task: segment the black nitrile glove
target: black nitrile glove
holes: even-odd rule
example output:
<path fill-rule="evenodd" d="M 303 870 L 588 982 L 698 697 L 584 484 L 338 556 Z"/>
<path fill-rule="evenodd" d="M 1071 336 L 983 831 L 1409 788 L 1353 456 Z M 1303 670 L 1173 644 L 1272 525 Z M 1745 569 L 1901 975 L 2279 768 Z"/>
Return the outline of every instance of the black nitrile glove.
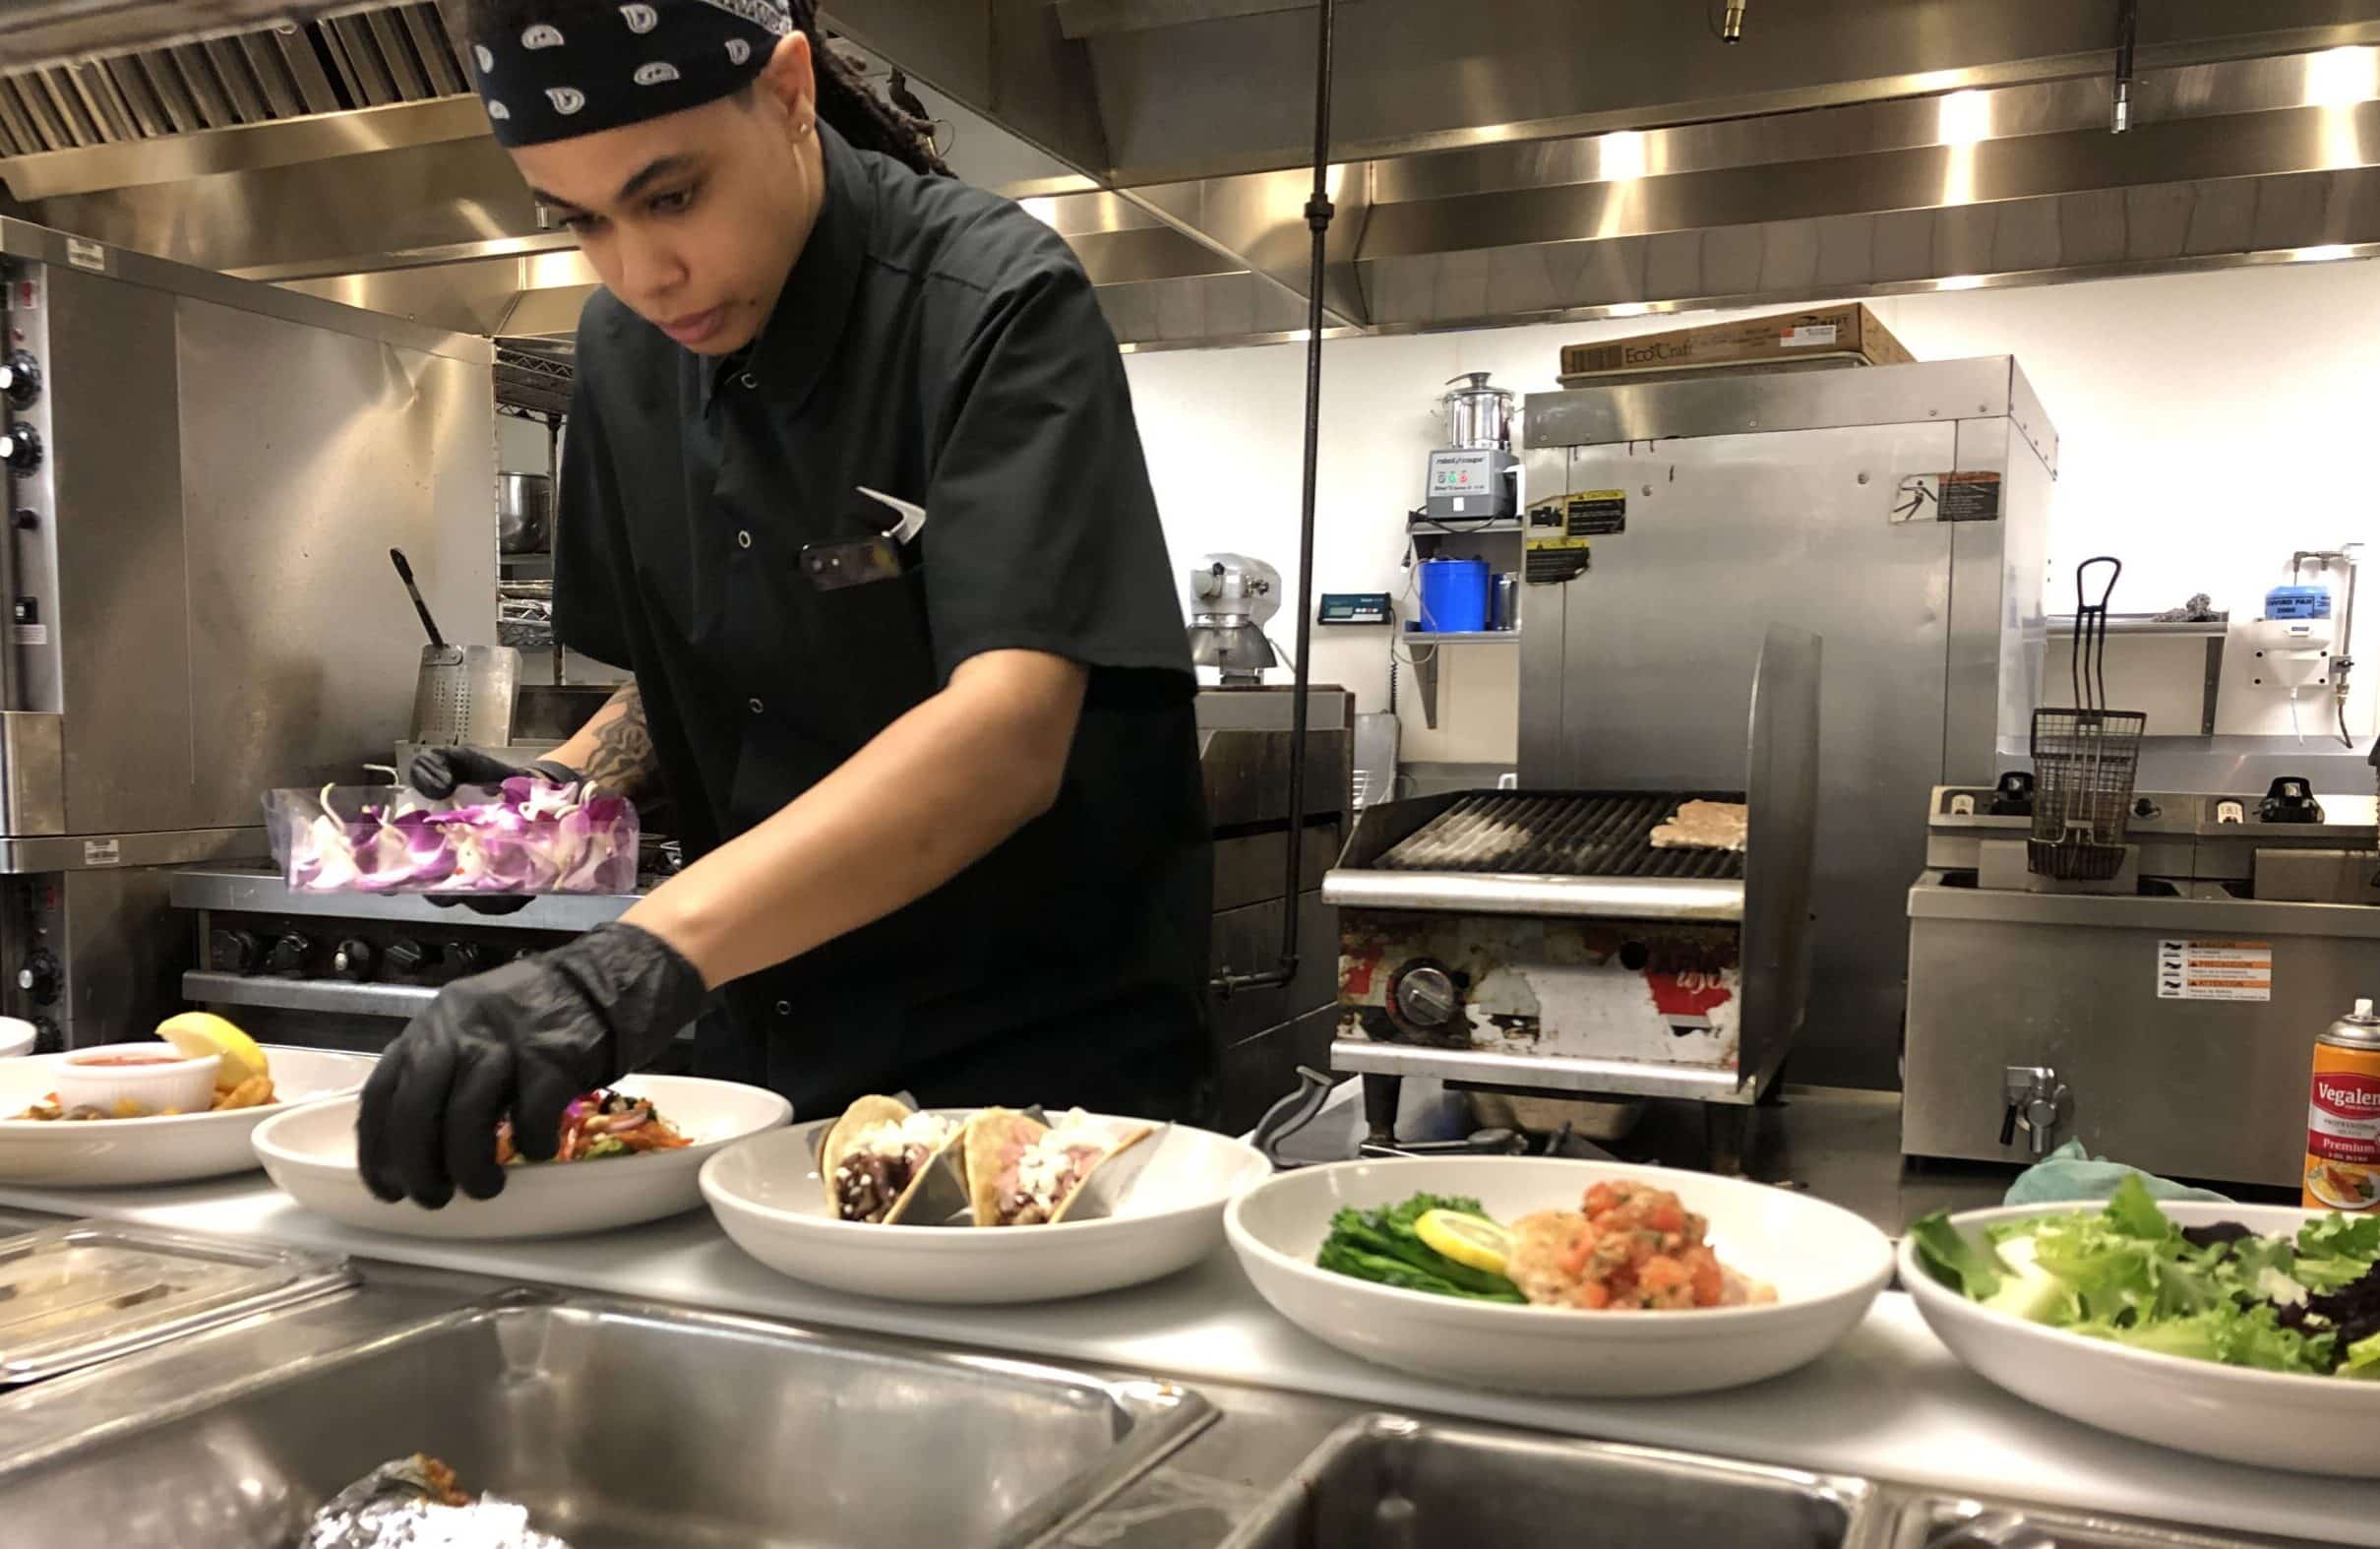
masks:
<path fill-rule="evenodd" d="M 553 761 L 539 761 L 527 766 L 514 766 L 483 751 L 466 747 L 440 747 L 418 751 L 407 772 L 408 784 L 423 795 L 434 800 L 445 800 L 460 786 L 498 786 L 511 777 L 527 775 L 557 784 L 577 783 L 581 777 L 577 771 Z"/>
<path fill-rule="evenodd" d="M 364 1086 L 357 1128 L 359 1168 L 372 1193 L 389 1202 L 408 1198 L 430 1209 L 445 1207 L 458 1187 L 474 1199 L 493 1198 L 504 1186 L 504 1169 L 494 1160 L 498 1121 L 511 1116 L 515 1146 L 526 1159 L 549 1160 L 556 1153 L 565 1109 L 571 1101 L 654 1059 L 702 1010 L 707 993 L 700 972 L 675 950 L 644 929 L 615 921 L 554 950 L 449 984 L 384 1053 Z"/>
<path fill-rule="evenodd" d="M 496 787 L 509 778 L 524 775 L 555 784 L 575 784 L 582 778 L 577 771 L 549 759 L 519 768 L 480 750 L 465 747 L 430 748 L 417 753 L 407 772 L 407 782 L 419 793 L 434 800 L 445 800 L 462 786 Z M 436 907 L 451 907 L 458 903 L 477 913 L 493 916 L 513 913 L 526 906 L 531 896 L 503 894 L 444 896 L 433 893 L 424 896 Z"/>

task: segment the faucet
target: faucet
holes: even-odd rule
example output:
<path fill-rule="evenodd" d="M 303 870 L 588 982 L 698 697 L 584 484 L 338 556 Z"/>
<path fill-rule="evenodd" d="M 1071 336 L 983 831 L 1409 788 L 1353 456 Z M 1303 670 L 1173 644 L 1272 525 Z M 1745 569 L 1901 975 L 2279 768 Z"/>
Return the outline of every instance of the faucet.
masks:
<path fill-rule="evenodd" d="M 2073 1108 L 2073 1089 L 2059 1080 L 2054 1068 L 2044 1066 L 2011 1066 L 2005 1067 L 2003 1078 L 2004 1114 L 1999 1139 L 2001 1146 L 2013 1145 L 2017 1127 L 2021 1126 L 2028 1132 L 2030 1154 L 2038 1159 L 2048 1152 L 2052 1133 Z"/>

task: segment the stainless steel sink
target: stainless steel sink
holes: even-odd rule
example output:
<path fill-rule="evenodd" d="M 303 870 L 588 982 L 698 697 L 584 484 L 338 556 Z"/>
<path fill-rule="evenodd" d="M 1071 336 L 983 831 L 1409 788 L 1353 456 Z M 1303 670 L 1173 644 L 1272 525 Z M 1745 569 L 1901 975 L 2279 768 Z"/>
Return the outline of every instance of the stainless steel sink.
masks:
<path fill-rule="evenodd" d="M 1593 1543 L 1599 1549 L 1677 1549 L 1680 1545 L 1728 1545 L 1735 1549 L 1840 1549 L 1870 1505 L 1866 1483 L 1652 1450 L 1516 1436 L 1376 1415 L 1351 1422 L 1332 1435 L 1231 1539 L 1225 1549 L 1474 1549 L 1477 1545 Z"/>
<path fill-rule="evenodd" d="M 419 1452 L 444 1458 L 467 1485 L 528 1505 L 535 1525 L 583 1549 L 660 1545 L 895 1549 L 1029 1543 L 1057 1529 L 1158 1461 L 1213 1418 L 1203 1398 L 1169 1384 L 1108 1381 L 999 1359 L 920 1353 L 840 1332 L 826 1337 L 759 1322 L 602 1300 L 510 1295 L 330 1354 L 313 1356 L 0 1463 L 0 1518 L 8 1543 L 62 1546 L 98 1540 L 126 1549 L 255 1549 L 292 1544 L 316 1506 L 383 1461 Z M 107 1368 L 65 1382 L 104 1383 Z"/>
<path fill-rule="evenodd" d="M 1921 1495 L 1904 1503 L 1887 1540 L 1891 1549 L 2279 1549 L 2284 1540 L 2206 1534 L 2182 1527 L 2102 1518 L 2052 1509 L 2014 1506 L 1994 1507 L 1957 1498 Z"/>

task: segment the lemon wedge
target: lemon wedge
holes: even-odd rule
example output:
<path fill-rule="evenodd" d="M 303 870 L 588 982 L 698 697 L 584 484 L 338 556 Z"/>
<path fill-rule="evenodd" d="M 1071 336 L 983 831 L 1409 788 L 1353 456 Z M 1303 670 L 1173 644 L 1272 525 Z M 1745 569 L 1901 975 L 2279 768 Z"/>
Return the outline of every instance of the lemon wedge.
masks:
<path fill-rule="evenodd" d="M 1484 1217 L 1441 1209 L 1429 1209 L 1416 1218 L 1413 1230 L 1426 1246 L 1457 1264 L 1489 1273 L 1504 1274 L 1513 1244 L 1511 1234 L 1503 1225 Z"/>
<path fill-rule="evenodd" d="M 172 1045 L 185 1058 L 197 1058 L 212 1054 L 219 1056 L 218 1085 L 235 1086 L 244 1081 L 269 1076 L 269 1066 L 263 1050 L 242 1028 L 216 1014 L 191 1011 L 169 1019 L 156 1027 L 156 1036 Z"/>

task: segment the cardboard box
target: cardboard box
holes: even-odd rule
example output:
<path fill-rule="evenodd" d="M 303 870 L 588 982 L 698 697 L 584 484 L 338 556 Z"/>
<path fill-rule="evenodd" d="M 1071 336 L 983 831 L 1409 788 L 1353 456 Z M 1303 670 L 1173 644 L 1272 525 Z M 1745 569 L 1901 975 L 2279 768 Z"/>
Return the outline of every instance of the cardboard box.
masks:
<path fill-rule="evenodd" d="M 1615 376 L 1696 371 L 1721 366 L 1833 364 L 1889 365 L 1911 363 L 1915 358 L 1864 305 L 1848 304 L 1568 346 L 1562 348 L 1560 380 L 1564 387 L 1587 385 Z"/>

